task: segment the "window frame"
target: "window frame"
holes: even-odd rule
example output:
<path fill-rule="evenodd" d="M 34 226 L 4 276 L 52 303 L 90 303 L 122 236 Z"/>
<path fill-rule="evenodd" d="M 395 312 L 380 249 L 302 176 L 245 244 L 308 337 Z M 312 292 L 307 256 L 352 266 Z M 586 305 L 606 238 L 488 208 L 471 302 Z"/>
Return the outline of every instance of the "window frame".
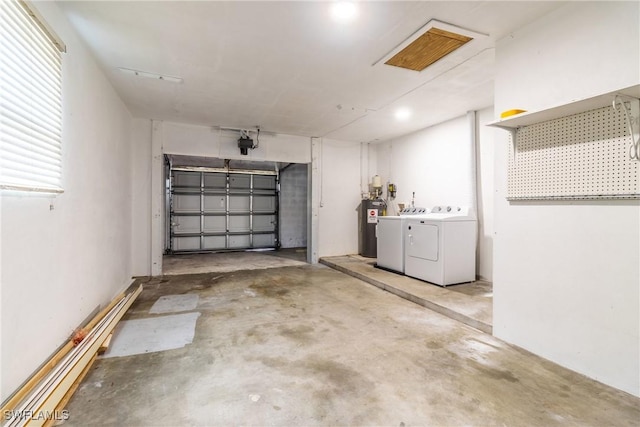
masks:
<path fill-rule="evenodd" d="M 0 45 L 2 71 L 0 77 L 0 189 L 3 193 L 10 191 L 44 193 L 63 193 L 63 120 L 62 53 L 67 52 L 64 44 L 34 7 L 24 0 L 5 0 L 0 3 L 0 30 L 2 34 Z"/>

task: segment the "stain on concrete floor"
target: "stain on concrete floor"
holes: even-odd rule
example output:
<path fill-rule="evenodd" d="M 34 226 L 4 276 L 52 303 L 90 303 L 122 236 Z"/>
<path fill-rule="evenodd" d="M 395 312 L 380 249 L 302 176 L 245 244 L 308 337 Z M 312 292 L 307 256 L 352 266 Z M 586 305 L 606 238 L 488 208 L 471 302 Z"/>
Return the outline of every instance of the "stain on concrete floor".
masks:
<path fill-rule="evenodd" d="M 264 251 L 250 251 L 207 253 L 190 253 L 163 256 L 163 273 L 168 276 L 173 275 L 218 272 L 229 272 L 239 270 L 250 270 L 289 266 L 298 266 L 306 264 L 306 249 L 302 248 Z"/>
<path fill-rule="evenodd" d="M 71 417 L 64 425 L 217 426 L 239 425 L 310 426 L 316 425 L 557 426 L 636 426 L 640 424 L 640 399 L 601 384 L 511 346 L 477 330 L 326 267 L 309 265 L 261 270 L 203 274 L 146 279 L 145 289 L 124 319 L 151 317 L 148 310 L 161 295 L 198 294 L 198 319 L 193 343 L 180 349 L 126 357 L 98 360 L 68 405 Z"/>

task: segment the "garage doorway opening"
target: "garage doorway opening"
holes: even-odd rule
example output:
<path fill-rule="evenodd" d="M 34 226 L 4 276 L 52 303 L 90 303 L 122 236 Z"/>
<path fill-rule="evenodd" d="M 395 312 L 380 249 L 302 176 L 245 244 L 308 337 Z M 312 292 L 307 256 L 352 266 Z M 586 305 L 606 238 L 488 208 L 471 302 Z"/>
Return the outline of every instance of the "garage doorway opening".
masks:
<path fill-rule="evenodd" d="M 307 261 L 308 223 L 308 164 L 210 158 L 175 155 L 165 155 L 165 245 L 163 266 L 163 274 L 180 274 L 252 268 L 269 268 Z"/>

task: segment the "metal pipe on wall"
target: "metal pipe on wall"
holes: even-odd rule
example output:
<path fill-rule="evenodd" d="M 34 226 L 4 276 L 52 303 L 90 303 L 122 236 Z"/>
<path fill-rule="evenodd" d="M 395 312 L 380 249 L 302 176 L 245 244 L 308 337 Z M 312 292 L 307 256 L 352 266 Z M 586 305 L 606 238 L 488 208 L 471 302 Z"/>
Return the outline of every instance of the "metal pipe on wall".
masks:
<path fill-rule="evenodd" d="M 471 177 L 470 181 L 471 189 L 471 207 L 473 211 L 478 219 L 477 204 L 478 197 L 477 172 L 477 126 L 476 111 L 468 111 L 467 114 L 468 126 L 470 133 L 470 170 Z"/>
<path fill-rule="evenodd" d="M 467 114 L 468 124 L 470 132 L 470 159 L 471 175 L 470 179 L 471 191 L 471 208 L 476 217 L 477 222 L 476 243 L 476 277 L 479 277 L 480 255 L 479 251 L 480 245 L 480 232 L 479 234 L 481 219 L 478 210 L 478 174 L 477 155 L 478 149 L 477 145 L 478 137 L 478 132 L 477 115 L 476 111 L 469 111 Z"/>

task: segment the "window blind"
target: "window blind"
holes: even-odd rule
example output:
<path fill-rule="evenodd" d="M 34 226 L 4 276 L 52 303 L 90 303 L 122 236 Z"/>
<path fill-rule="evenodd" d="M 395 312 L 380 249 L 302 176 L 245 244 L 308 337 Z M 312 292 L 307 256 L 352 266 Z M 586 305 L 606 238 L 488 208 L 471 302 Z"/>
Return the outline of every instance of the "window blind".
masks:
<path fill-rule="evenodd" d="M 0 86 L 0 188 L 11 190 L 62 193 L 62 149 L 61 144 L 62 122 L 61 93 L 61 52 L 56 42 L 22 1 L 0 1 L 0 59 L 1 63 Z"/>

